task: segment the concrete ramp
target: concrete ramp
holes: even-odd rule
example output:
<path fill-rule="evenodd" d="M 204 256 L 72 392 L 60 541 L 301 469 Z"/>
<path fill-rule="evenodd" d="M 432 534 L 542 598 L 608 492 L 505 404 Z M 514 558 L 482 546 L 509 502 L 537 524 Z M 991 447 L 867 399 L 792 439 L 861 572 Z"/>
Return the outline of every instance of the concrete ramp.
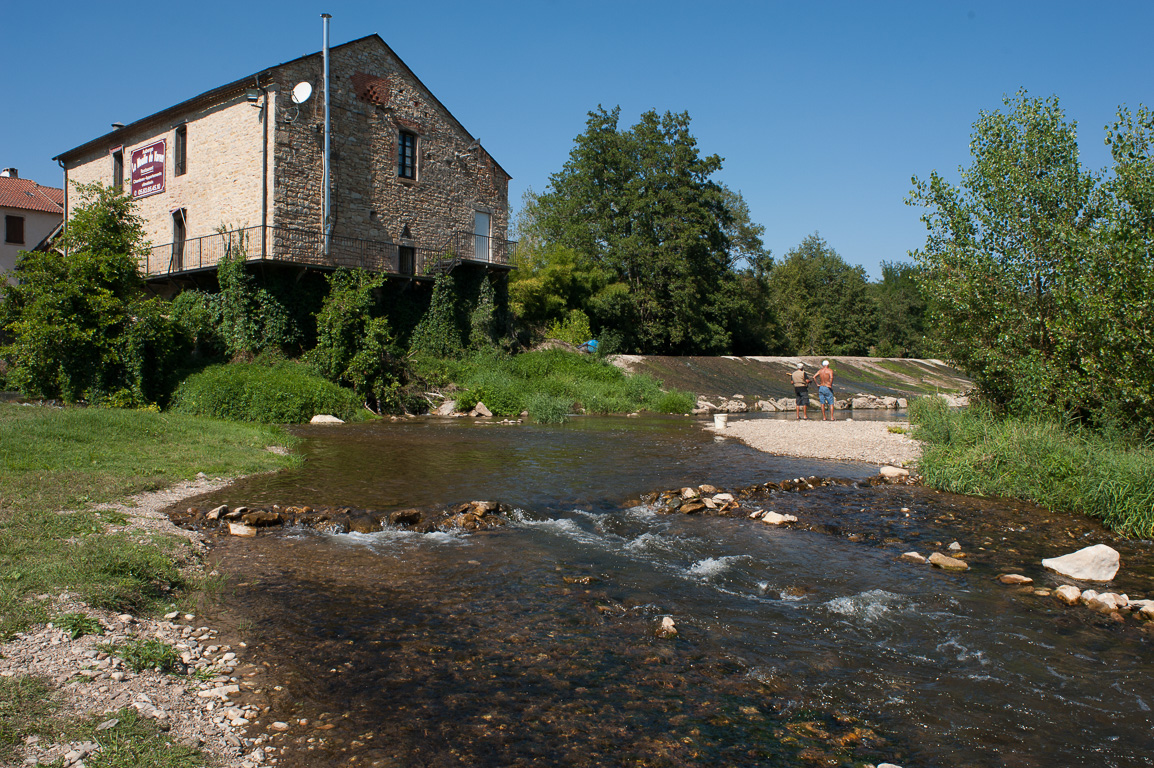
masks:
<path fill-rule="evenodd" d="M 973 384 L 964 374 L 939 360 L 925 359 L 852 357 L 792 357 L 736 356 L 696 357 L 618 355 L 613 358 L 613 363 L 630 372 L 647 374 L 663 382 L 663 387 L 686 390 L 707 398 L 728 398 L 741 393 L 750 404 L 757 398 L 772 399 L 793 396 L 789 375 L 800 361 L 811 376 L 820 368 L 823 359 L 828 359 L 835 374 L 835 394 L 840 400 L 857 394 L 903 398 L 937 394 L 959 395 L 969 390 Z"/>

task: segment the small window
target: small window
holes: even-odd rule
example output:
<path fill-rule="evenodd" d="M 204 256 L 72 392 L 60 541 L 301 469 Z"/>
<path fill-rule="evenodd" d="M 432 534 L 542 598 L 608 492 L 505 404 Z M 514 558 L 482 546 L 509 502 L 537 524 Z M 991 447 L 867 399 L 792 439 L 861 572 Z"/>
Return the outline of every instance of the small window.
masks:
<path fill-rule="evenodd" d="M 5 242 L 11 244 L 25 244 L 24 222 L 24 216 L 5 215 Z"/>
<path fill-rule="evenodd" d="M 181 271 L 183 268 L 183 254 L 186 236 L 186 215 L 184 209 L 179 209 L 173 212 L 173 234 L 171 271 Z"/>
<path fill-rule="evenodd" d="M 181 125 L 175 129 L 174 151 L 175 157 L 174 175 L 178 176 L 186 174 L 186 154 L 187 126 Z"/>
<path fill-rule="evenodd" d="M 399 135 L 398 150 L 398 177 L 405 179 L 416 179 L 416 152 L 417 136 L 411 132 L 401 131 Z"/>
<path fill-rule="evenodd" d="M 123 151 L 117 149 L 112 155 L 112 163 L 113 187 L 118 190 L 123 189 L 124 171 Z"/>

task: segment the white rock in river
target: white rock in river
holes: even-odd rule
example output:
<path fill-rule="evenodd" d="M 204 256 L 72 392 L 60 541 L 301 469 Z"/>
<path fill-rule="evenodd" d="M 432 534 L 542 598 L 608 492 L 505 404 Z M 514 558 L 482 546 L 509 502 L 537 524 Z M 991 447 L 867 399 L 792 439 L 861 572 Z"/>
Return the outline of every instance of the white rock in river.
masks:
<path fill-rule="evenodd" d="M 915 551 L 911 551 L 902 554 L 899 559 L 903 561 L 921 564 L 925 564 L 928 560 L 922 555 Z"/>
<path fill-rule="evenodd" d="M 1084 581 L 1111 581 L 1119 569 L 1120 561 L 1118 552 L 1107 545 L 1097 544 L 1060 557 L 1043 559 L 1041 563 L 1044 567 L 1071 578 Z"/>
<path fill-rule="evenodd" d="M 892 480 L 903 479 L 909 477 L 909 471 L 903 468 L 896 467 L 887 465 L 880 467 L 879 474 L 888 479 Z"/>
<path fill-rule="evenodd" d="M 795 516 L 786 514 L 785 515 L 771 511 L 767 511 L 761 518 L 764 523 L 775 525 L 779 525 L 790 522 L 797 522 L 797 518 Z"/>
<path fill-rule="evenodd" d="M 661 624 L 657 631 L 657 636 L 664 638 L 675 637 L 678 633 L 674 621 L 671 616 L 665 616 L 662 620 Z"/>
<path fill-rule="evenodd" d="M 344 423 L 342 420 L 332 415 L 326 414 L 317 414 L 309 422 L 314 424 L 323 423 L 340 424 Z"/>
<path fill-rule="evenodd" d="M 1054 592 L 1055 597 L 1065 603 L 1073 605 L 1079 602 L 1082 593 L 1080 589 L 1072 585 L 1061 585 Z"/>

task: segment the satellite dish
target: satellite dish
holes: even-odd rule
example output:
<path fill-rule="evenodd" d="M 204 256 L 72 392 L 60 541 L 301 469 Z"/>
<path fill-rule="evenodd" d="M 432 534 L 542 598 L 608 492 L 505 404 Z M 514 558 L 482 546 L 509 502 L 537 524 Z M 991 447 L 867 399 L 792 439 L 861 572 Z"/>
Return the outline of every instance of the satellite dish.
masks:
<path fill-rule="evenodd" d="M 298 104 L 302 104 L 310 98 L 313 89 L 310 82 L 302 81 L 293 88 L 291 93 L 291 97 L 294 103 Z"/>

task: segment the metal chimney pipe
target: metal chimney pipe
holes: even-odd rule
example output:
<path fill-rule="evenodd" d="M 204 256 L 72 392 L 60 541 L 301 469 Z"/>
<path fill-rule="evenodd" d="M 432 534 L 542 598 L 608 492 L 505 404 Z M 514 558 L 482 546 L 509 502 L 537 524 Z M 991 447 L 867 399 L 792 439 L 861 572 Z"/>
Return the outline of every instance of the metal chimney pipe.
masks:
<path fill-rule="evenodd" d="M 323 190 L 322 224 L 324 229 L 324 254 L 327 258 L 330 254 L 333 223 L 331 208 L 331 175 L 330 68 L 329 26 L 331 15 L 323 12 L 323 68 L 324 90 L 324 135 L 323 158 L 323 176 L 322 180 Z"/>

